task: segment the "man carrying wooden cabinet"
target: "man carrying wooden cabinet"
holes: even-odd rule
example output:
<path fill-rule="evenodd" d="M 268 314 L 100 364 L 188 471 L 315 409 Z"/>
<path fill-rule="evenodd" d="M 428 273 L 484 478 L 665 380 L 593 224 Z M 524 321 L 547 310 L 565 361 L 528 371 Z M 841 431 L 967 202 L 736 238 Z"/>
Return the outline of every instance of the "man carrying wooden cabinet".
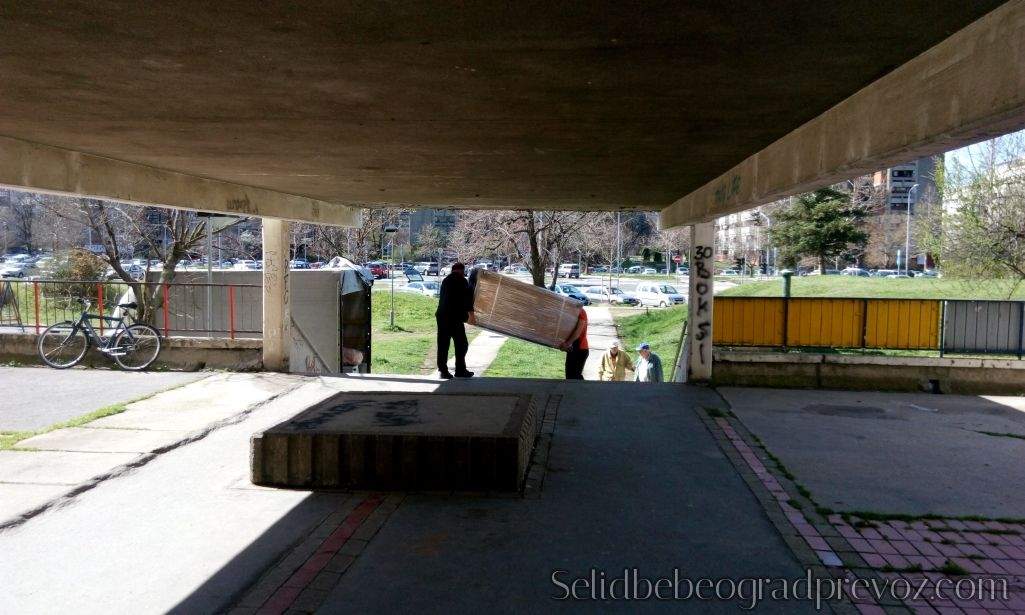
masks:
<path fill-rule="evenodd" d="M 439 303 L 436 313 L 436 320 L 438 329 L 437 344 L 437 364 L 441 379 L 449 379 L 453 378 L 447 366 L 450 339 L 455 345 L 455 377 L 468 378 L 474 376 L 473 372 L 467 370 L 465 360 L 469 344 L 466 335 L 464 323 L 474 324 L 473 299 L 469 285 L 465 277 L 465 267 L 463 263 L 458 262 L 452 265 L 451 272 L 442 282 L 439 295 Z"/>

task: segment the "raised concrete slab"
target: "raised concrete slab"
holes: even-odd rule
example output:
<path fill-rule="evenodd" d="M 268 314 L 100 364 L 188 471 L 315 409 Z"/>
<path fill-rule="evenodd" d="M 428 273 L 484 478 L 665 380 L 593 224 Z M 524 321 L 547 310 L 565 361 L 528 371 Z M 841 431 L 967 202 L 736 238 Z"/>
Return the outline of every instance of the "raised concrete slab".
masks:
<path fill-rule="evenodd" d="M 821 505 L 840 511 L 856 510 L 906 514 L 979 515 L 989 517 L 1025 517 L 1025 493 L 1019 488 L 1025 481 L 1025 399 L 1018 397 L 983 397 L 896 393 L 720 388 L 722 394 L 742 421 L 788 468 Z M 987 435 L 983 433 L 1014 434 L 1020 437 Z"/>
<path fill-rule="evenodd" d="M 188 435 L 188 431 L 87 428 L 76 427 L 60 429 L 23 440 L 17 444 L 16 449 L 26 449 L 79 452 L 123 452 L 146 453 L 165 447 L 179 441 Z"/>
<path fill-rule="evenodd" d="M 495 394 L 341 393 L 252 438 L 252 480 L 254 484 L 297 487 L 344 487 L 366 489 L 439 489 L 516 490 L 522 482 L 539 426 L 538 409 L 531 395 Z"/>
<path fill-rule="evenodd" d="M 78 485 L 98 475 L 106 473 L 119 466 L 137 459 L 140 455 L 133 453 L 102 453 L 47 451 L 28 452 L 24 451 L 0 451 L 0 486 L 4 483 L 29 483 L 53 485 Z"/>

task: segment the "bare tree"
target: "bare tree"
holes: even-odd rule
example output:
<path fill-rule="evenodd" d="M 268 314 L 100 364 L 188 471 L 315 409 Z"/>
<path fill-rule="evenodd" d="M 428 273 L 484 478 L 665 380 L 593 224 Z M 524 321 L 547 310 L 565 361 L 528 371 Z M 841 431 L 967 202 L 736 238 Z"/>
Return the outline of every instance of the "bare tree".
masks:
<path fill-rule="evenodd" d="M 496 254 L 511 255 L 523 263 L 531 273 L 534 285 L 544 287 L 546 270 L 553 270 L 552 285 L 557 281 L 559 266 L 569 251 L 582 251 L 582 235 L 595 229 L 601 219 L 600 214 L 584 212 L 516 210 L 512 211 L 484 211 L 466 212 L 460 215 L 452 240 L 452 245 L 463 259 L 468 260 Z"/>
<path fill-rule="evenodd" d="M 967 155 L 952 160 L 939 183 L 945 204 L 924 202 L 917 206 L 926 208 L 916 218 L 915 238 L 919 246 L 938 258 L 945 276 L 975 280 L 988 278 L 1009 279 L 1013 281 L 1011 293 L 1025 280 L 1025 133 L 1018 133 L 989 141 L 969 149 Z"/>

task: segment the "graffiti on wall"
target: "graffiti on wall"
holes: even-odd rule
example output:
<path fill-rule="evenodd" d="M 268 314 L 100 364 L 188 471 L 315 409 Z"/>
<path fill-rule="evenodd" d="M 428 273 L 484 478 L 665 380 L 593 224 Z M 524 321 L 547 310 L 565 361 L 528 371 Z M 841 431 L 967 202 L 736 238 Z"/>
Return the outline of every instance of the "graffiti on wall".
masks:
<path fill-rule="evenodd" d="M 713 277 L 714 267 L 712 263 L 713 247 L 699 244 L 694 246 L 691 261 L 691 268 L 692 284 L 695 292 L 693 298 L 694 304 L 691 309 L 693 338 L 696 343 L 696 359 L 703 365 L 709 364 L 711 360 L 712 341 L 711 336 L 711 297 L 713 289 Z"/>

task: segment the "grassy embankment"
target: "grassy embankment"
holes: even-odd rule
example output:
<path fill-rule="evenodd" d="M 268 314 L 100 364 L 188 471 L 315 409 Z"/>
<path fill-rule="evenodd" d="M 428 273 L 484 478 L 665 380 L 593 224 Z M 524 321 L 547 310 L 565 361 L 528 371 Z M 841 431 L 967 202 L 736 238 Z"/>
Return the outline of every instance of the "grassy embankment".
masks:
<path fill-rule="evenodd" d="M 372 295 L 372 373 L 401 374 L 429 374 L 435 371 L 434 361 L 435 341 L 437 330 L 435 316 L 438 300 L 427 296 L 404 292 L 395 292 L 395 329 L 390 328 L 391 299 L 389 295 L 383 292 Z M 481 331 L 475 327 L 467 326 L 467 337 L 470 342 Z M 449 357 L 454 356 L 454 347 L 450 346 Z"/>
<path fill-rule="evenodd" d="M 633 313 L 617 310 L 613 311 L 614 320 L 621 340 L 632 357 L 636 359 L 636 347 L 643 342 L 651 344 L 652 350 L 661 358 L 666 378 L 670 379 L 679 351 L 683 326 L 687 316 L 687 306 L 680 306 L 664 309 L 647 311 L 643 313 Z"/>
<path fill-rule="evenodd" d="M 612 311 L 621 339 L 631 356 L 637 357 L 633 349 L 642 342 L 647 341 L 662 359 L 667 378 L 669 377 L 678 353 L 683 324 L 687 313 L 685 306 L 660 310 L 652 310 L 640 313 L 633 309 L 617 308 Z M 515 339 L 510 339 L 501 348 L 495 360 L 486 372 L 486 376 L 532 378 L 560 379 L 564 377 L 565 354 L 560 351 Z"/>
<path fill-rule="evenodd" d="M 1018 300 L 1025 299 L 1025 283 L 1017 286 L 1010 280 L 959 280 L 947 278 L 916 278 L 904 279 L 868 278 L 841 276 L 807 276 L 792 278 L 791 295 L 795 297 L 948 299 L 985 299 L 1000 300 L 1013 299 Z M 720 296 L 744 296 L 773 297 L 782 296 L 782 280 L 768 280 L 746 282 L 722 292 Z"/>
<path fill-rule="evenodd" d="M 375 293 L 372 302 L 372 342 L 371 373 L 410 374 L 420 374 L 427 353 L 433 349 L 436 332 L 435 312 L 438 300 L 422 295 L 402 292 L 395 294 L 395 329 L 390 328 L 390 318 L 391 300 L 387 295 Z"/>
<path fill-rule="evenodd" d="M 565 352 L 510 337 L 501 347 L 495 359 L 485 372 L 484 376 L 495 377 L 537 378 L 550 379 L 563 379 L 565 374 Z"/>

